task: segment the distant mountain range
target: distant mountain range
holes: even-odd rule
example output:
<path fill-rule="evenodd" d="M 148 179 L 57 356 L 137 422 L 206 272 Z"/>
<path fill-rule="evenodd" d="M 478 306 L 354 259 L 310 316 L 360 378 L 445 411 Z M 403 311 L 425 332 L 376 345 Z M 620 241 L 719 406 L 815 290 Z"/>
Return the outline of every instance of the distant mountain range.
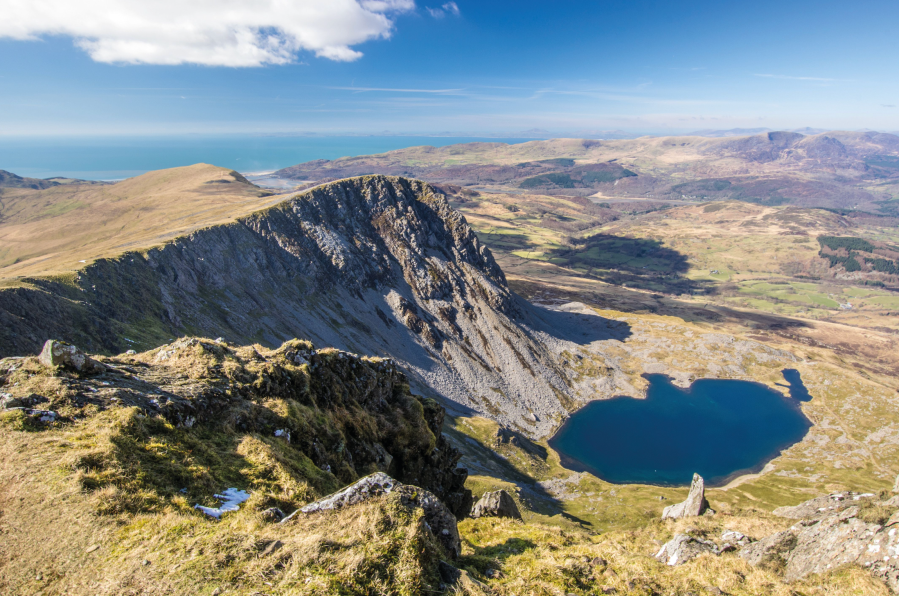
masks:
<path fill-rule="evenodd" d="M 367 174 L 399 175 L 423 179 L 433 183 L 475 187 L 504 192 L 576 196 L 631 197 L 695 201 L 731 199 L 766 205 L 792 205 L 865 211 L 891 217 L 896 217 L 895 197 L 899 196 L 899 136 L 886 133 L 831 131 L 813 134 L 791 131 L 767 131 L 745 136 L 746 128 L 726 131 L 702 131 L 706 136 L 649 137 L 604 140 L 577 138 L 564 138 L 515 144 L 483 142 L 436 147 L 421 146 L 375 155 L 313 161 L 282 169 L 273 175 L 288 180 L 320 182 Z"/>
<path fill-rule="evenodd" d="M 832 129 L 807 127 L 791 129 L 775 129 L 764 127 L 757 128 L 704 129 L 680 133 L 658 133 L 646 131 L 636 131 L 593 129 L 559 130 L 554 131 L 538 128 L 516 131 L 506 131 L 495 133 L 473 132 L 475 131 L 461 132 L 444 131 L 422 136 L 447 137 L 513 138 L 547 140 L 557 138 L 581 138 L 601 140 L 618 140 L 635 139 L 643 137 L 694 136 L 717 138 L 747 136 L 782 130 L 789 132 L 795 132 L 806 136 L 821 134 L 827 132 Z M 875 131 L 866 129 L 854 132 L 866 133 Z M 899 135 L 899 131 L 887 131 L 887 134 L 895 134 Z M 393 133 L 386 132 L 385 135 L 389 136 Z"/>

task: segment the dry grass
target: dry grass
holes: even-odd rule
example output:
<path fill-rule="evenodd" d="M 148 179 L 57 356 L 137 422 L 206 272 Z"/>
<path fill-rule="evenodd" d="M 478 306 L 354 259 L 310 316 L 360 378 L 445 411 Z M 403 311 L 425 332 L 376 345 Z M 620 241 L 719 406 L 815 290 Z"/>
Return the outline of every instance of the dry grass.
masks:
<path fill-rule="evenodd" d="M 618 594 L 647 595 L 662 594 L 675 596 L 708 593 L 715 587 L 727 594 L 753 596 L 768 594 L 780 596 L 869 595 L 885 595 L 889 593 L 884 585 L 860 568 L 845 568 L 823 577 L 815 577 L 793 584 L 785 584 L 776 571 L 752 567 L 733 553 L 718 556 L 704 556 L 677 567 L 668 567 L 652 557 L 662 543 L 689 526 L 695 534 L 717 538 L 724 528 L 733 529 L 777 527 L 784 521 L 758 520 L 754 512 L 744 516 L 730 516 L 669 523 L 655 522 L 637 531 L 621 531 L 595 535 L 548 526 L 493 519 L 466 520 L 460 527 L 465 543 L 462 564 L 474 576 L 489 585 L 492 595 L 519 595 L 602 594 L 604 589 L 615 589 Z M 488 577 L 487 570 L 499 570 L 504 576 L 495 580 Z"/>
<path fill-rule="evenodd" d="M 127 251 L 146 249 L 203 227 L 231 222 L 237 218 L 281 200 L 233 175 L 230 170 L 205 164 L 152 172 L 111 185 L 63 185 L 39 191 L 30 189 L 4 189 L 0 197 L 0 279 L 9 280 L 19 277 L 64 275 L 98 258 L 117 256 Z"/>

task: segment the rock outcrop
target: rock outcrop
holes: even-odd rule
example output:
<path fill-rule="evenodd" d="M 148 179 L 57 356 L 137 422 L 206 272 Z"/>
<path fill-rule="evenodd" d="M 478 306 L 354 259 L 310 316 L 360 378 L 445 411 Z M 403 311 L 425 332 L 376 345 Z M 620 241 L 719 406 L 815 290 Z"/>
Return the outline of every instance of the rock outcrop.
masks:
<path fill-rule="evenodd" d="M 130 253 L 86 265 L 69 285 L 53 279 L 31 279 L 28 286 L 0 290 L 0 356 L 33 353 L 49 337 L 58 337 L 94 352 L 118 353 L 154 348 L 188 332 L 238 343 L 277 346 L 292 336 L 356 353 L 392 357 L 407 371 L 414 389 L 462 413 L 479 413 L 532 436 L 545 436 L 579 402 L 577 382 L 558 361 L 558 354 L 609 333 L 602 318 L 557 312 L 530 305 L 513 294 L 489 250 L 481 244 L 461 214 L 451 209 L 443 195 L 423 182 L 399 178 L 368 176 L 322 185 L 232 223 L 202 229 L 141 253 Z"/>
<path fill-rule="evenodd" d="M 371 499 L 391 494 L 397 494 L 404 505 L 421 508 L 427 528 L 441 544 L 451 558 L 456 559 L 461 553 L 461 541 L 458 531 L 456 517 L 434 494 L 418 487 L 403 484 L 383 473 L 379 472 L 366 477 L 335 493 L 305 506 L 283 519 L 280 523 L 289 523 L 296 515 L 308 515 L 352 506 Z"/>
<path fill-rule="evenodd" d="M 458 591 L 465 594 L 475 594 L 489 590 L 487 585 L 471 577 L 467 570 L 459 569 L 445 562 L 441 561 L 438 568 L 439 575 L 444 583 L 453 587 Z"/>
<path fill-rule="evenodd" d="M 656 559 L 670 566 L 680 565 L 689 561 L 703 554 L 719 555 L 721 551 L 716 543 L 684 533 L 677 535 L 670 541 L 662 546 L 660 550 L 655 556 Z"/>
<path fill-rule="evenodd" d="M 522 518 L 514 499 L 504 490 L 496 491 L 485 493 L 474 506 L 471 513 L 471 518 L 488 517 L 497 517 L 521 520 Z"/>
<path fill-rule="evenodd" d="M 65 367 L 48 369 L 35 358 L 0 359 L 0 385 L 4 404 L 35 403 L 33 392 L 53 382 L 54 392 L 40 399 L 51 412 L 42 412 L 41 422 L 55 423 L 58 414 L 65 419 L 81 419 L 114 409 L 139 411 L 140 417 L 160 420 L 184 431 L 221 435 L 236 443 L 242 441 L 258 450 L 274 450 L 265 460 L 282 462 L 277 475 L 303 480 L 307 485 L 333 489 L 378 471 L 437 496 L 453 514 L 463 518 L 471 510 L 471 492 L 463 486 L 468 472 L 457 466 L 461 455 L 442 434 L 444 410 L 436 401 L 411 394 L 407 379 L 392 360 L 362 357 L 332 349 L 315 350 L 310 342 L 290 340 L 274 351 L 198 338 L 185 338 L 150 352 L 108 358 L 95 355 L 103 372 L 89 375 Z M 115 475 L 93 464 L 97 475 Z M 133 441 L 148 440 L 142 435 Z"/>
<path fill-rule="evenodd" d="M 663 510 L 662 519 L 678 519 L 686 517 L 691 517 L 715 513 L 709 507 L 708 501 L 704 497 L 704 479 L 698 474 L 694 473 L 689 493 L 687 499 L 683 502 L 673 505 L 667 507 Z"/>
<path fill-rule="evenodd" d="M 786 557 L 796 545 L 796 531 L 788 530 L 773 534 L 740 549 L 739 555 L 753 566 L 768 565 L 775 567 L 779 567 L 785 564 Z"/>
<path fill-rule="evenodd" d="M 379 472 L 361 479 L 341 490 L 304 506 L 285 518 L 281 523 L 285 523 L 299 513 L 307 514 L 338 509 L 360 503 L 371 498 L 385 495 L 402 485 L 386 474 Z"/>
<path fill-rule="evenodd" d="M 874 493 L 860 493 L 848 491 L 819 497 L 806 501 L 798 505 L 776 508 L 773 513 L 779 516 L 798 520 L 819 519 L 829 514 L 836 513 L 853 506 L 858 505 L 860 501 L 874 498 Z"/>
<path fill-rule="evenodd" d="M 845 492 L 816 498 L 793 507 L 781 508 L 774 513 L 800 521 L 788 530 L 774 534 L 743 548 L 739 555 L 754 565 L 772 564 L 784 568 L 786 581 L 793 581 L 851 564 L 867 568 L 876 576 L 884 580 L 894 593 L 899 593 L 899 515 L 899 504 L 877 501 L 873 495 Z"/>

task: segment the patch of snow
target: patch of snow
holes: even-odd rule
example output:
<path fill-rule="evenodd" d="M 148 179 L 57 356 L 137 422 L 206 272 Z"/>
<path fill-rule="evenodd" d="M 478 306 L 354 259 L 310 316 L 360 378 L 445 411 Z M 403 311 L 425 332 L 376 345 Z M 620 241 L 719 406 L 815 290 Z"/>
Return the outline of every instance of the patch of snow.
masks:
<path fill-rule="evenodd" d="M 234 488 L 228 488 L 221 494 L 215 494 L 214 497 L 222 501 L 221 507 L 216 508 L 212 508 L 199 505 L 195 505 L 195 508 L 219 520 L 223 513 L 239 510 L 239 505 L 249 499 L 250 493 Z"/>

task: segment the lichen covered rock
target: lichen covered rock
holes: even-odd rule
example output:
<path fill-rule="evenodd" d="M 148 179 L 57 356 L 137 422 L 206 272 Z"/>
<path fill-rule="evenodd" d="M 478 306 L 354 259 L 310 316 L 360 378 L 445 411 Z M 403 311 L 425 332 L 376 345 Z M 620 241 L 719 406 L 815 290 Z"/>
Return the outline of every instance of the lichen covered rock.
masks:
<path fill-rule="evenodd" d="M 79 372 L 87 373 L 104 371 L 105 367 L 89 357 L 77 347 L 65 342 L 51 339 L 46 342 L 38 358 L 41 364 L 49 368 L 64 367 Z"/>
<path fill-rule="evenodd" d="M 879 502 L 873 494 L 865 493 L 842 492 L 815 498 L 795 506 L 774 510 L 781 516 L 801 520 L 788 530 L 773 534 L 741 549 L 740 556 L 754 566 L 772 565 L 783 569 L 786 581 L 800 580 L 814 574 L 821 574 L 848 565 L 857 565 L 870 570 L 873 575 L 884 580 L 894 593 L 899 593 L 899 533 L 894 520 L 899 520 L 899 507 L 890 500 Z"/>
<path fill-rule="evenodd" d="M 656 559 L 670 566 L 680 565 L 689 561 L 703 554 L 720 555 L 720 550 L 718 545 L 711 541 L 696 537 L 689 534 L 682 533 L 677 535 L 670 541 L 662 546 L 660 550 L 655 556 Z"/>
<path fill-rule="evenodd" d="M 444 548 L 448 556 L 454 559 L 461 555 L 461 541 L 458 531 L 456 517 L 434 494 L 418 487 L 403 484 L 383 473 L 376 473 L 359 480 L 351 485 L 337 492 L 305 506 L 283 519 L 281 523 L 289 523 L 299 515 L 308 515 L 347 508 L 377 498 L 392 494 L 397 495 L 401 503 L 406 506 L 422 508 L 424 514 L 424 520 L 427 528 Z"/>

